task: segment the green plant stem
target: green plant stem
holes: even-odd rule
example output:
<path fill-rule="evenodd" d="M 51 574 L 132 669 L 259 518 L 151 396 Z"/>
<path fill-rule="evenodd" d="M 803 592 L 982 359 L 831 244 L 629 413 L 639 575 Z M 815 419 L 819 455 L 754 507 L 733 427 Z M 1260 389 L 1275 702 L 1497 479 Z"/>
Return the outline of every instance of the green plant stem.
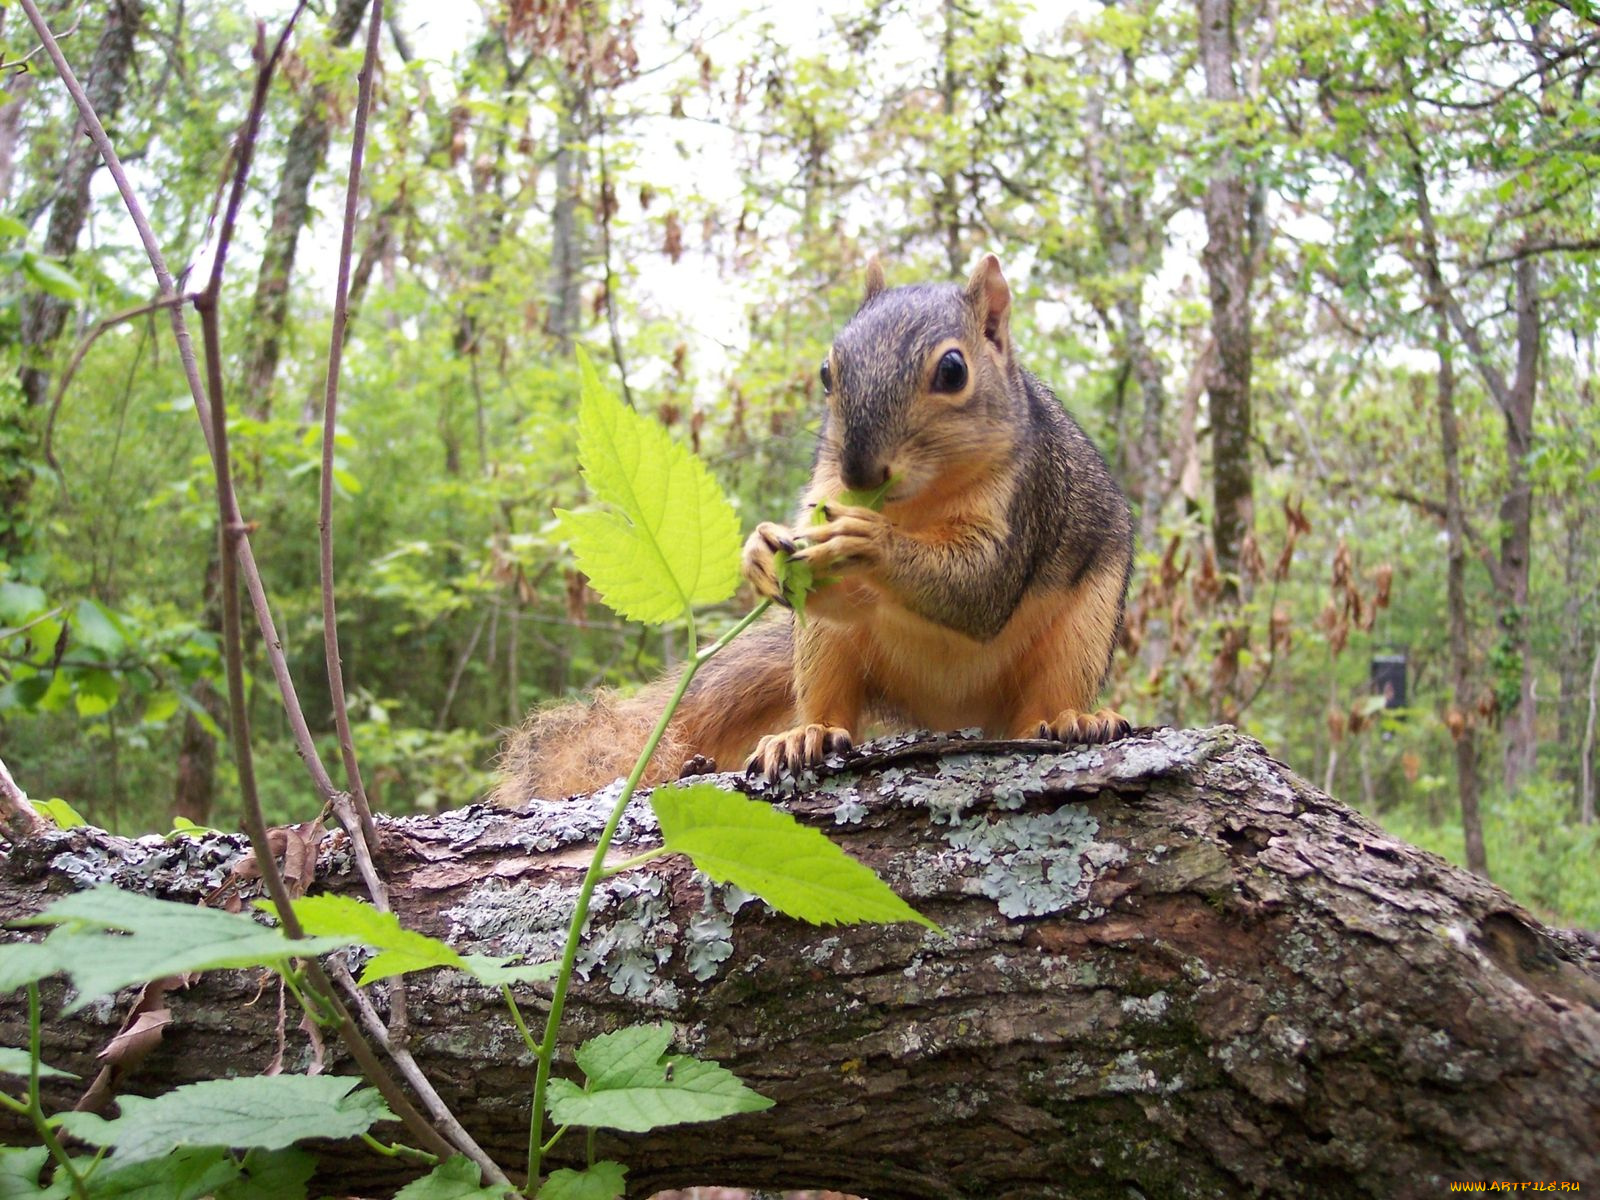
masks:
<path fill-rule="evenodd" d="M 548 1153 L 569 1129 L 571 1125 L 562 1125 L 554 1132 L 549 1140 L 545 1142 L 542 1148 L 542 1153 Z"/>
<path fill-rule="evenodd" d="M 364 1143 L 377 1153 L 387 1158 L 409 1158 L 430 1165 L 437 1165 L 441 1160 L 436 1156 L 420 1149 L 400 1143 L 386 1145 L 365 1131 L 359 1135 Z"/>
<path fill-rule="evenodd" d="M 41 1060 L 41 1033 L 40 1000 L 37 984 L 28 984 L 30 1072 L 27 1112 L 40 1138 L 60 1168 L 68 1176 L 75 1200 L 89 1200 L 85 1181 L 75 1168 L 66 1151 L 52 1130 L 42 1108 L 39 1084 L 39 1068 Z"/>
<path fill-rule="evenodd" d="M 514 993 L 509 984 L 501 984 L 501 991 L 509 1010 L 514 1023 L 526 1046 L 537 1057 L 540 1047 L 533 1037 L 527 1025 L 515 1000 Z"/>
<path fill-rule="evenodd" d="M 672 695 L 624 785 L 596 845 L 577 898 L 552 996 L 543 1039 L 538 1048 L 535 1085 L 530 1123 L 527 1188 L 530 1196 L 537 1187 L 544 1148 L 541 1141 L 546 1091 L 565 1002 L 594 889 L 607 874 L 604 859 L 623 814 L 698 669 L 765 613 L 772 602 L 766 599 L 706 649 L 695 651 L 696 633 L 693 613 L 687 617 L 689 655 Z"/>
<path fill-rule="evenodd" d="M 670 852 L 663 846 L 642 853 L 605 868 L 603 873 L 605 878 L 610 878 L 636 868 L 665 855 Z"/>

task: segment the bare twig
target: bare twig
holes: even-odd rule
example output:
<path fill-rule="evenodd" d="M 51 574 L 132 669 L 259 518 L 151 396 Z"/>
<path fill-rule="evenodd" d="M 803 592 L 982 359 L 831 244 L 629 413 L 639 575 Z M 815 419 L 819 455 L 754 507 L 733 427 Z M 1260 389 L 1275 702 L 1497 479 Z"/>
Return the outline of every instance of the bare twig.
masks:
<path fill-rule="evenodd" d="M 315 753 L 288 674 L 232 486 L 229 470 L 213 288 L 209 317 L 201 310 L 209 360 L 210 395 L 202 382 L 191 338 L 179 304 L 169 308 L 184 370 L 212 456 L 217 479 L 224 576 L 223 596 L 230 697 L 235 744 L 243 749 L 238 764 L 242 787 L 253 797 L 254 789 L 243 700 L 237 574 L 244 573 L 293 726 L 314 779 L 330 799 L 336 794 Z M 88 96 L 53 38 L 34 0 L 21 0 L 22 6 L 73 99 L 89 136 L 100 152 L 134 222 L 158 280 L 162 301 L 175 297 L 177 289 L 153 231 Z M 416 1108 L 365 1039 L 336 994 L 321 965 L 313 959 L 305 962 L 306 975 L 334 1009 L 338 1032 L 364 1074 L 378 1089 L 390 1108 L 429 1151 L 446 1158 L 455 1151 Z M 277 904 L 286 934 L 302 936 L 268 842 L 258 804 L 245 804 L 245 823 L 267 886 Z M 212 281 L 219 281 L 229 229 L 225 221 Z M 247 123 L 247 137 L 260 124 L 257 110 Z M 241 182 L 248 166 L 247 147 L 237 177 Z M 265 85 L 258 82 L 258 101 L 264 99 Z M 236 197 L 242 192 L 242 182 L 235 186 Z"/>
<path fill-rule="evenodd" d="M 325 657 L 332 707 L 347 783 L 362 835 L 374 850 L 379 842 L 365 791 L 351 733 L 339 645 L 334 584 L 332 498 L 339 380 L 348 310 L 351 261 L 372 88 L 382 30 L 383 0 L 373 0 L 365 55 L 358 77 L 358 100 L 354 123 L 326 376 L 319 508 L 320 566 Z M 382 910 L 388 910 L 387 894 L 381 890 L 372 899 Z"/>
<path fill-rule="evenodd" d="M 166 296 L 128 309 L 98 321 L 80 341 L 56 386 L 47 415 L 42 442 L 42 456 L 59 478 L 63 472 L 53 454 L 53 432 L 65 392 L 87 352 L 101 335 L 124 322 L 183 303 L 186 297 L 178 296 Z"/>

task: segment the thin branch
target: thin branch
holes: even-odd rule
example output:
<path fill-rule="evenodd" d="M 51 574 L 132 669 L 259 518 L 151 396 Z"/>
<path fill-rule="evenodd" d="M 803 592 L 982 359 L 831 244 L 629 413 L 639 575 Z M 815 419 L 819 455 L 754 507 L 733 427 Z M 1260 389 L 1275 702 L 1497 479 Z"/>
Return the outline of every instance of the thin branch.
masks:
<path fill-rule="evenodd" d="M 358 101 L 355 115 L 326 376 L 324 403 L 319 516 L 321 589 L 325 658 L 331 702 L 349 792 L 359 821 L 361 835 L 374 850 L 378 844 L 377 832 L 366 796 L 351 733 L 338 639 L 334 579 L 332 500 L 339 379 L 348 313 L 351 261 L 372 88 L 383 25 L 383 0 L 373 0 L 365 54 L 358 78 Z M 387 893 L 380 885 L 373 899 L 381 910 L 388 911 Z"/>
<path fill-rule="evenodd" d="M 61 468 L 53 453 L 53 433 L 65 392 L 90 348 L 100 336 L 121 323 L 183 303 L 188 298 L 181 296 L 167 296 L 150 301 L 102 319 L 94 325 L 79 343 L 56 385 L 49 408 L 43 433 L 42 450 L 43 458 L 59 478 L 64 478 Z"/>
<path fill-rule="evenodd" d="M 224 618 L 228 628 L 229 688 L 236 718 L 243 712 L 242 669 L 238 632 L 237 570 L 244 573 L 274 663 L 292 723 L 298 718 L 297 738 L 304 732 L 308 766 L 331 798 L 333 789 L 316 756 L 296 700 L 252 555 L 228 469 L 225 420 L 220 385 L 220 344 L 214 320 L 204 321 L 212 392 L 208 400 L 181 306 L 169 307 L 184 370 L 211 452 L 217 480 L 224 570 Z M 48 28 L 34 0 L 21 0 L 22 6 L 75 103 L 88 134 L 100 152 L 134 222 L 165 300 L 177 292 L 156 238 L 96 111 Z M 429 1151 L 448 1158 L 454 1149 L 416 1109 L 349 1016 L 318 961 L 305 960 L 306 975 L 334 1008 L 339 1035 L 366 1076 L 378 1089 L 392 1110 Z M 258 805 L 246 805 L 246 824 L 267 888 L 273 894 L 285 932 L 293 938 L 301 935 L 269 845 Z M 245 753 L 238 764 L 242 786 L 251 773 L 247 726 L 242 719 L 235 719 L 234 741 L 245 744 Z M 219 261 L 226 246 L 219 244 Z"/>

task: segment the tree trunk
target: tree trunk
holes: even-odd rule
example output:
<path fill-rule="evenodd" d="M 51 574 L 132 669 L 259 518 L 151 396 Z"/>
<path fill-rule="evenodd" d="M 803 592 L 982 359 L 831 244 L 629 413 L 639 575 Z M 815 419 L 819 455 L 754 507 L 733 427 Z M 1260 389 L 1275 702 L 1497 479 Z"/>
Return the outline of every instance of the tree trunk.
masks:
<path fill-rule="evenodd" d="M 583 202 L 583 186 L 587 155 L 585 144 L 588 134 L 588 89 L 581 79 L 574 78 L 564 90 L 564 106 L 557 125 L 559 142 L 555 157 L 555 193 L 551 224 L 552 247 L 551 254 L 550 306 L 545 330 L 554 338 L 557 354 L 564 358 L 571 356 L 573 340 L 581 321 L 584 252 L 577 218 Z"/>
<path fill-rule="evenodd" d="M 773 1110 L 698 1130 L 599 1138 L 599 1153 L 628 1162 L 630 1197 L 693 1184 L 831 1188 L 880 1200 L 974 1197 L 1438 1196 L 1451 1180 L 1599 1178 L 1600 952 L 1589 938 L 1545 929 L 1498 888 L 1400 842 L 1308 785 L 1234 729 L 1147 732 L 1095 749 L 977 741 L 878 742 L 812 787 L 778 793 L 801 820 L 825 828 L 942 927 L 811 928 L 708 887 L 681 858 L 665 857 L 602 885 L 565 1044 L 626 1022 L 670 1020 L 681 1046 L 721 1062 L 778 1103 Z M 606 804 L 583 799 L 383 821 L 379 863 L 405 922 L 470 951 L 551 955 Z M 530 1060 L 489 990 L 438 974 L 411 989 L 412 1046 L 423 1067 L 491 1154 L 513 1164 L 525 1153 Z M 0 919 L 37 911 L 55 892 L 108 880 L 188 899 L 211 889 L 241 847 L 238 837 L 139 843 L 80 828 L 23 842 L 0 868 Z M 173 1020 L 135 1082 L 144 1091 L 269 1064 L 279 1044 L 277 1005 L 254 973 L 216 972 L 173 998 Z M 120 1018 L 101 1004 L 60 1020 L 53 988 L 44 1057 L 83 1073 Z M 322 1151 L 319 1190 L 385 1194 L 409 1169 L 346 1147 Z M 654 820 L 640 803 L 622 821 L 618 859 L 655 842 Z M 321 887 L 355 889 L 340 836 L 323 851 Z M 14 996 L 0 1008 L 0 1036 L 22 1045 L 24 1005 Z M 304 1065 L 309 1052 L 291 1017 L 284 1061 Z M 557 1146 L 558 1162 L 582 1155 L 581 1137 Z M 53 1105 L 71 1104 L 74 1092 L 50 1080 Z M 521 1000 L 532 1011 L 545 993 L 528 987 Z M 331 1047 L 329 1070 L 350 1071 Z"/>
<path fill-rule="evenodd" d="M 1466 517 L 1460 472 L 1460 436 L 1455 403 L 1455 379 L 1450 335 L 1457 309 L 1442 276 L 1439 243 L 1420 151 L 1413 142 L 1410 169 L 1422 245 L 1418 264 L 1434 314 L 1435 350 L 1439 357 L 1436 390 L 1436 409 L 1440 426 L 1442 463 L 1444 468 L 1447 553 L 1447 596 L 1452 688 L 1452 703 L 1446 722 L 1453 741 L 1467 867 L 1485 878 L 1489 877 L 1479 804 L 1481 784 L 1472 678 L 1470 625 L 1465 580 L 1467 548 Z"/>
<path fill-rule="evenodd" d="M 1208 239 L 1202 254 L 1211 304 L 1211 332 L 1217 355 L 1207 381 L 1213 445 L 1213 495 L 1212 538 L 1223 587 L 1218 601 L 1222 614 L 1219 659 L 1213 674 L 1212 711 L 1224 716 L 1238 705 L 1238 661 L 1245 633 L 1238 623 L 1244 543 L 1253 530 L 1253 477 L 1251 459 L 1251 381 L 1252 365 L 1251 292 L 1254 272 L 1248 234 L 1251 221 L 1250 189 L 1233 150 L 1222 151 L 1213 167 L 1203 201 Z M 1241 98 L 1235 75 L 1237 52 L 1233 0 L 1197 0 L 1200 55 L 1205 75 L 1207 100 L 1228 119 Z"/>
<path fill-rule="evenodd" d="M 85 85 L 89 97 L 104 126 L 113 130 L 125 91 L 136 38 L 144 12 L 142 0 L 113 0 L 106 8 L 105 25 L 90 64 Z M 42 252 L 54 257 L 71 259 L 89 214 L 91 179 L 101 163 L 100 155 L 74 118 L 74 129 L 58 177 Z M 27 404 L 40 407 L 48 401 L 51 375 L 48 360 L 71 306 L 69 302 L 39 291 L 28 291 L 22 296 L 20 333 L 27 360 L 18 375 Z"/>
<path fill-rule="evenodd" d="M 1529 255 L 1518 260 L 1514 269 L 1517 361 L 1514 376 L 1501 404 L 1506 430 L 1507 482 L 1500 507 L 1500 623 L 1508 648 L 1519 663 L 1518 702 L 1504 723 L 1505 736 L 1503 774 L 1507 797 L 1515 794 L 1521 778 L 1534 770 L 1537 746 L 1535 675 L 1530 646 L 1528 609 L 1532 538 L 1533 488 L 1527 461 L 1533 447 L 1533 409 L 1538 387 L 1538 368 L 1543 339 L 1538 299 L 1538 259 Z"/>
<path fill-rule="evenodd" d="M 270 413 L 272 385 L 281 353 L 283 332 L 287 321 L 291 278 L 300 234 L 311 213 L 310 189 L 327 156 L 331 140 L 333 113 L 330 104 L 333 94 L 326 84 L 317 83 L 304 96 L 296 123 L 290 133 L 247 326 L 243 404 L 245 410 L 263 420 Z M 349 45 L 360 28 L 370 0 L 338 0 L 330 19 L 327 34 L 329 45 L 339 49 Z"/>

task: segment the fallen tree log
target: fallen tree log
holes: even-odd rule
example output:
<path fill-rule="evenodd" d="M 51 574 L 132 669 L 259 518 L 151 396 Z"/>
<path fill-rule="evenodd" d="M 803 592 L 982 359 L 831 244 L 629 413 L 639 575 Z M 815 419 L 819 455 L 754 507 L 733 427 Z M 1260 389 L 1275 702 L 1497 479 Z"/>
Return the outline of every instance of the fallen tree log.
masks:
<path fill-rule="evenodd" d="M 601 1135 L 600 1152 L 629 1164 L 630 1195 L 695 1184 L 831 1188 L 880 1200 L 976 1197 L 1440 1195 L 1452 1181 L 1600 1182 L 1600 947 L 1586 934 L 1548 930 L 1494 886 L 1386 835 L 1229 728 L 1142 733 L 1101 748 L 903 738 L 874 744 L 798 788 L 763 789 L 877 869 L 947 935 L 909 925 L 814 929 L 704 882 L 683 859 L 665 858 L 605 883 L 569 1011 L 570 1041 L 635 1021 L 672 1021 L 680 1047 L 719 1061 L 778 1103 L 767 1113 L 630 1137 Z M 469 951 L 550 956 L 607 804 L 602 797 L 382 821 L 381 864 L 404 922 Z M 412 1049 L 465 1124 L 502 1163 L 517 1164 L 525 1148 L 531 1061 L 492 992 L 450 972 L 432 972 L 411 987 Z M 240 838 L 128 840 L 79 829 L 21 841 L 0 864 L 0 917 L 35 913 L 55 892 L 105 882 L 190 899 L 217 886 L 242 848 Z M 312 1050 L 253 975 L 219 971 L 171 999 L 174 1020 L 127 1089 L 148 1093 L 206 1077 L 263 1070 L 283 1046 L 286 1069 L 301 1069 Z M 46 1059 L 87 1076 L 121 1013 L 103 1003 L 46 1027 Z M 397 1181 L 394 1164 L 344 1149 L 324 1156 L 320 1188 L 373 1195 Z M 358 891 L 341 838 L 325 844 L 318 886 Z M 636 802 L 616 841 L 619 858 L 653 844 L 654 818 Z M 26 1019 L 15 995 L 0 1008 L 0 1039 L 22 1045 Z"/>

